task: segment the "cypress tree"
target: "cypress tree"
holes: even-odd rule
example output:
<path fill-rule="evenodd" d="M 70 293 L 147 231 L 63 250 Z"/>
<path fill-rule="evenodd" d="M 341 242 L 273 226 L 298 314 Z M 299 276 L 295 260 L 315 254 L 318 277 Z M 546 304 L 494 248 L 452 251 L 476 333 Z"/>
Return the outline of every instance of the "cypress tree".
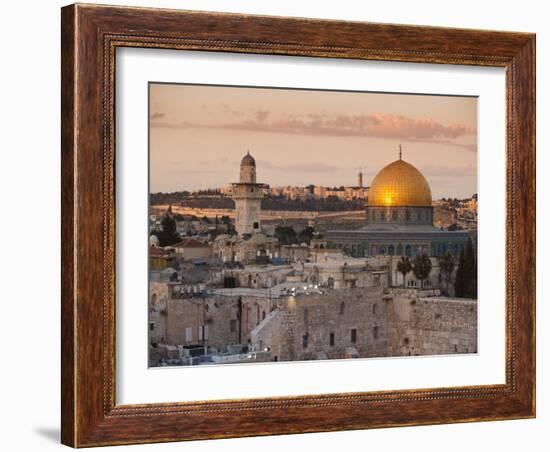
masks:
<path fill-rule="evenodd" d="M 470 298 L 477 298 L 477 266 L 474 254 L 472 241 L 469 239 L 466 245 L 465 252 L 465 259 L 464 266 L 465 264 L 464 287 L 464 296 Z"/>
<path fill-rule="evenodd" d="M 165 215 L 161 221 L 162 229 L 158 234 L 159 243 L 161 247 L 173 245 L 181 240 L 179 235 L 177 232 L 177 227 L 176 222 L 171 215 Z"/>
<path fill-rule="evenodd" d="M 460 254 L 458 269 L 457 269 L 454 287 L 455 291 L 455 296 L 460 298 L 464 297 L 465 287 L 465 252 L 463 249 Z"/>
<path fill-rule="evenodd" d="M 455 295 L 458 297 L 477 298 L 477 264 L 471 239 L 470 238 L 461 253 L 455 281 Z"/>
<path fill-rule="evenodd" d="M 425 279 L 428 278 L 432 268 L 431 260 L 429 258 L 426 254 L 418 255 L 414 260 L 412 270 L 416 278 L 421 281 L 421 288 L 423 288 Z"/>

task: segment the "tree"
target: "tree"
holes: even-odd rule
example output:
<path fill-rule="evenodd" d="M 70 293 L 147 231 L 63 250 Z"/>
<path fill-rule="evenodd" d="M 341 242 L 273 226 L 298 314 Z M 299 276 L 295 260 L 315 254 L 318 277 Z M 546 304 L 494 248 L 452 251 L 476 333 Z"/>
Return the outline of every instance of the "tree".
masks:
<path fill-rule="evenodd" d="M 300 242 L 304 242 L 308 244 L 310 243 L 312 238 L 313 238 L 314 228 L 310 226 L 309 226 L 305 228 L 299 233 L 298 238 Z"/>
<path fill-rule="evenodd" d="M 461 253 L 455 281 L 455 295 L 458 297 L 473 298 L 477 298 L 477 264 L 471 239 L 470 238 Z"/>
<path fill-rule="evenodd" d="M 455 267 L 454 257 L 449 252 L 445 252 L 439 259 L 439 265 L 441 274 L 444 276 L 446 283 L 446 292 L 449 296 L 449 284 L 453 272 Z"/>
<path fill-rule="evenodd" d="M 458 267 L 457 270 L 454 287 L 455 291 L 455 296 L 460 298 L 464 297 L 465 289 L 465 282 L 466 278 L 465 271 L 466 273 L 465 266 L 465 253 L 463 249 L 460 254 Z"/>
<path fill-rule="evenodd" d="M 161 247 L 168 246 L 178 243 L 181 239 L 177 231 L 177 227 L 175 219 L 170 215 L 165 215 L 161 221 L 162 231 L 159 231 L 157 236 L 159 240 L 159 244 Z"/>
<path fill-rule="evenodd" d="M 449 231 L 455 231 L 462 230 L 462 226 L 461 228 L 456 222 L 452 224 L 446 229 Z"/>
<path fill-rule="evenodd" d="M 429 275 L 431 271 L 432 267 L 431 260 L 426 254 L 422 254 L 417 256 L 414 260 L 412 270 L 416 278 L 421 281 L 421 289 L 424 285 L 423 282 Z"/>
<path fill-rule="evenodd" d="M 477 298 L 477 265 L 476 260 L 474 255 L 473 246 L 471 239 L 469 239 L 466 245 L 465 252 L 465 267 L 466 271 L 465 286 L 465 291 L 464 296 L 468 298 Z"/>
<path fill-rule="evenodd" d="M 406 276 L 412 269 L 412 265 L 409 258 L 410 257 L 402 256 L 401 257 L 397 264 L 397 269 L 403 276 L 403 287 L 405 287 L 405 280 Z"/>
<path fill-rule="evenodd" d="M 290 226 L 282 226 L 280 225 L 275 228 L 274 236 L 281 244 L 285 245 L 289 245 L 297 242 L 297 238 L 296 231 Z"/>

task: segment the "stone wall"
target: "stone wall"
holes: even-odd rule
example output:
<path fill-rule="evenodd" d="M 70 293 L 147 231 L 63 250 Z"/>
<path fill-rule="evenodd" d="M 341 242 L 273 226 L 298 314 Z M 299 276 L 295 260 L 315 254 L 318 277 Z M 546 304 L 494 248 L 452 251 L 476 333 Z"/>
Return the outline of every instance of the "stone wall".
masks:
<path fill-rule="evenodd" d="M 382 289 L 378 287 L 341 290 L 324 290 L 322 294 L 306 294 L 288 297 L 280 302 L 277 309 L 251 333 L 252 344 L 258 348 L 270 348 L 273 359 L 281 361 L 385 356 L 387 347 L 386 338 L 387 319 Z M 334 341 L 331 345 L 331 335 Z"/>
<path fill-rule="evenodd" d="M 430 293 L 406 289 L 385 289 L 380 286 L 337 290 L 323 288 L 321 293 L 301 294 L 272 299 L 256 295 L 252 289 L 237 289 L 229 294 L 211 294 L 203 297 L 191 294 L 171 299 L 167 284 L 151 283 L 151 300 L 149 309 L 150 343 L 170 345 L 205 345 L 224 352 L 229 344 L 249 343 L 259 350 L 269 350 L 273 360 L 284 361 L 319 359 L 338 359 L 355 357 L 404 356 L 465 353 L 477 353 L 477 300 L 444 298 L 436 296 L 429 297 Z M 206 337 L 201 333 L 203 325 L 206 330 Z M 150 355 L 150 365 L 156 365 L 154 361 Z"/>
<path fill-rule="evenodd" d="M 162 343 L 166 342 L 166 310 L 168 302 L 170 298 L 169 284 L 156 282 L 149 282 L 149 308 L 148 313 L 149 343 Z"/>
<path fill-rule="evenodd" d="M 401 290 L 395 289 L 391 291 L 393 296 L 388 302 L 388 356 L 407 356 L 466 353 L 477 353 L 477 300 L 447 298 L 439 297 L 418 297 L 417 292 L 413 290 Z"/>
<path fill-rule="evenodd" d="M 169 299 L 166 308 L 166 343 L 176 345 L 205 344 L 224 352 L 228 345 L 240 343 L 247 344 L 250 338 L 250 333 L 267 315 L 270 311 L 270 300 L 262 297 L 232 296 L 213 295 L 204 297 L 196 296 L 178 299 Z M 242 304 L 242 311 L 239 322 L 239 298 Z M 204 337 L 201 330 L 202 326 L 206 327 Z M 241 332 L 241 339 L 239 342 L 239 328 Z"/>

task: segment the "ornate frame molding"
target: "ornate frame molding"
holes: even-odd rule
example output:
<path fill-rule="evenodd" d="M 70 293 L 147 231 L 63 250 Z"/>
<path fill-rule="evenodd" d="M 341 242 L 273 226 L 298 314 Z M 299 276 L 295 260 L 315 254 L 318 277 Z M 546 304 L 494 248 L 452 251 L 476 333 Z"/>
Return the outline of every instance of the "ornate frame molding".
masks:
<path fill-rule="evenodd" d="M 286 18 L 84 5 L 72 5 L 62 9 L 62 407 L 62 442 L 74 447 L 306 432 L 534 417 L 535 410 L 535 36 L 530 34 Z M 115 107 L 114 103 L 116 52 L 117 47 L 136 47 L 288 55 L 506 67 L 507 140 L 506 299 L 506 384 L 499 385 L 305 396 L 121 406 L 115 404 Z"/>

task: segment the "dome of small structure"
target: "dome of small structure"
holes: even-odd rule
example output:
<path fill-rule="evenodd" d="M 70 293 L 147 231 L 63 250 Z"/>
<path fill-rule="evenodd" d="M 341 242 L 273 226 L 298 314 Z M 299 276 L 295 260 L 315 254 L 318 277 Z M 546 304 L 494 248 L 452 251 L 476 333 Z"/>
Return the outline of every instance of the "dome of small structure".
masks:
<path fill-rule="evenodd" d="M 391 207 L 406 206 L 417 207 L 432 206 L 432 198 L 430 186 L 425 178 L 419 170 L 404 160 L 400 159 L 385 166 L 374 178 L 369 188 L 368 201 L 368 206 L 376 206 Z"/>
<path fill-rule="evenodd" d="M 250 154 L 248 150 L 247 153 L 242 159 L 241 162 L 241 166 L 255 166 L 256 164 L 255 160 Z"/>
<path fill-rule="evenodd" d="M 149 242 L 150 246 L 157 247 L 159 246 L 159 240 L 157 236 L 153 234 L 152 234 L 149 239 Z"/>

